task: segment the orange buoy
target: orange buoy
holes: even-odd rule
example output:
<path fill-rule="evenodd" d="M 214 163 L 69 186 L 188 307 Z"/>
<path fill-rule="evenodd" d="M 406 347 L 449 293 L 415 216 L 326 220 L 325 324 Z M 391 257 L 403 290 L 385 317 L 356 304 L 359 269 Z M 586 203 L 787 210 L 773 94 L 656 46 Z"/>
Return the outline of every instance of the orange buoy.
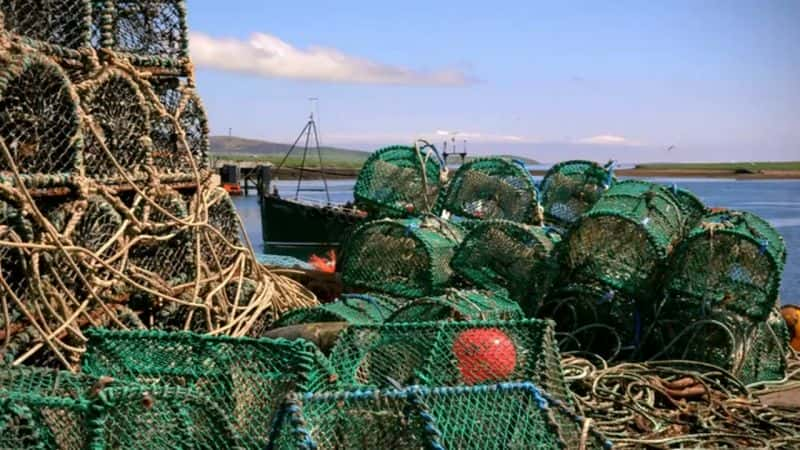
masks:
<path fill-rule="evenodd" d="M 786 305 L 781 308 L 781 313 L 789 329 L 790 337 L 790 346 L 796 351 L 800 351 L 800 306 L 794 305 Z"/>

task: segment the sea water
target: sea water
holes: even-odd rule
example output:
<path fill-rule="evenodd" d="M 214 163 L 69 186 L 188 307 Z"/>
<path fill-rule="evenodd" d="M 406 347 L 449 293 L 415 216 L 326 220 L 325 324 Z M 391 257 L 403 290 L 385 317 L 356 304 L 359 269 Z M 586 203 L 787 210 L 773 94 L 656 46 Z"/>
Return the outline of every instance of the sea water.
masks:
<path fill-rule="evenodd" d="M 716 179 L 654 178 L 648 180 L 669 185 L 675 184 L 694 193 L 708 206 L 748 211 L 758 215 L 771 223 L 784 238 L 788 256 L 781 286 L 781 295 L 783 303 L 800 304 L 800 180 L 744 180 Z M 260 211 L 257 196 L 235 198 L 235 202 L 251 241 L 257 252 L 263 251 Z M 328 182 L 331 202 L 344 203 L 353 199 L 353 187 L 356 180 L 333 180 Z M 287 198 L 293 198 L 297 181 L 278 181 L 277 186 L 281 195 Z M 318 201 L 326 201 L 324 192 L 303 193 Z M 303 187 L 322 188 L 322 182 L 318 180 L 303 182 Z"/>

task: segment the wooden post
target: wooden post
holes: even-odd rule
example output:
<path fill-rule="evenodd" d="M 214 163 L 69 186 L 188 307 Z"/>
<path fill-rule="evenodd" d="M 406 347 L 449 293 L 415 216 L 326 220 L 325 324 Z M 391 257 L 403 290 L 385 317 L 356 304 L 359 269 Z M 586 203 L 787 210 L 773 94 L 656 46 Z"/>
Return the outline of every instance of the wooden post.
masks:
<path fill-rule="evenodd" d="M 271 191 L 272 167 L 271 163 L 268 165 L 258 165 L 256 168 L 257 183 L 256 184 L 258 195 L 261 197 L 266 195 L 270 195 Z"/>

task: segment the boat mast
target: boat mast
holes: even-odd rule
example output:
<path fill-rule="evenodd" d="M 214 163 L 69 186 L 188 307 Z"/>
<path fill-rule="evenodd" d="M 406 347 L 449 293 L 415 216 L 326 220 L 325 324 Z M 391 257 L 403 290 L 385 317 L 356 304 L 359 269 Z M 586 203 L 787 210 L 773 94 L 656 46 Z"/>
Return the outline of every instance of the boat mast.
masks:
<path fill-rule="evenodd" d="M 304 173 L 306 171 L 305 166 L 312 134 L 314 138 L 314 143 L 318 157 L 319 163 L 319 169 L 323 183 L 327 204 L 331 203 L 329 190 L 328 188 L 325 169 L 321 153 L 318 130 L 315 119 L 313 107 L 318 100 L 315 96 L 308 99 L 312 105 L 308 121 L 305 125 L 292 145 L 279 164 L 276 169 L 276 173 L 281 169 L 288 158 L 297 146 L 301 139 L 305 138 L 303 154 L 299 171 L 297 185 L 295 195 L 295 200 L 299 200 L 299 193 L 302 191 L 320 191 L 320 189 L 301 189 Z"/>

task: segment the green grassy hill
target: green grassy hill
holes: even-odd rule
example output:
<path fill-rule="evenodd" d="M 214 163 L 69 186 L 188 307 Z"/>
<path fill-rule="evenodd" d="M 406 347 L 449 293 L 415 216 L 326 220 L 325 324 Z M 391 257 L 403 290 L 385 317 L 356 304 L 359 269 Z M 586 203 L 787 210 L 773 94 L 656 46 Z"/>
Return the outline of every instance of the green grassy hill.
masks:
<path fill-rule="evenodd" d="M 682 169 L 691 170 L 744 170 L 748 171 L 767 170 L 800 170 L 800 161 L 779 161 L 775 162 L 743 162 L 707 163 L 653 163 L 639 164 L 635 166 L 638 169 L 661 170 L 678 170 Z"/>
<path fill-rule="evenodd" d="M 231 161 L 264 161 L 278 164 L 289 150 L 292 145 L 245 138 L 222 136 L 210 136 L 211 150 L 210 155 L 212 159 Z M 321 147 L 323 162 L 326 167 L 347 168 L 359 168 L 369 156 L 368 152 L 330 147 Z M 285 164 L 291 167 L 302 165 L 303 146 L 295 149 Z M 315 149 L 310 149 L 306 162 L 306 167 L 319 167 L 318 157 Z"/>

